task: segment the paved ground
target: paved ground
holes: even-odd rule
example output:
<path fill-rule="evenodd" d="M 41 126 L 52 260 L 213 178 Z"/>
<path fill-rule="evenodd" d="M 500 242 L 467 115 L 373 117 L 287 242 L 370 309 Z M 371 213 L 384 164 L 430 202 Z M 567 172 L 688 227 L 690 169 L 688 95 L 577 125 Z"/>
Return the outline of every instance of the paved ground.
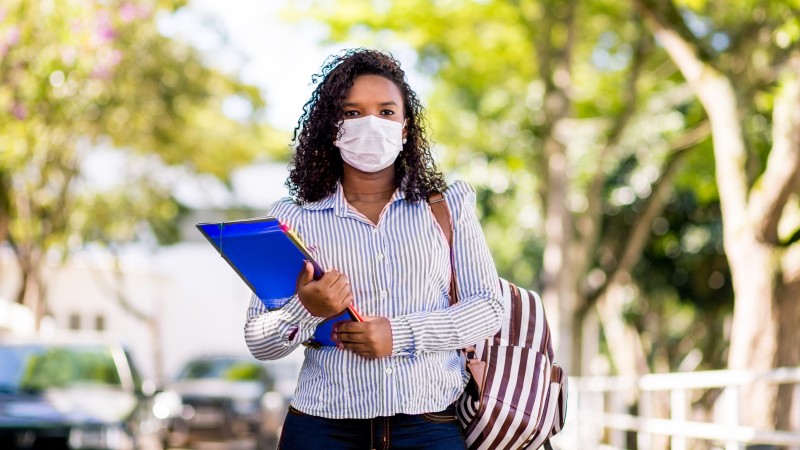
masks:
<path fill-rule="evenodd" d="M 231 441 L 229 442 L 217 442 L 201 443 L 194 447 L 188 448 L 172 448 L 168 450 L 255 450 L 256 447 L 253 441 Z"/>
<path fill-rule="evenodd" d="M 168 449 L 161 448 L 161 443 L 154 437 L 145 439 L 141 444 L 141 450 L 263 450 L 261 449 L 256 449 L 255 442 L 251 439 L 244 439 L 225 442 L 203 442 L 191 447 L 171 447 Z M 272 450 L 270 449 L 262 449 L 265 450 Z"/>
<path fill-rule="evenodd" d="M 144 450 L 263 450 L 261 449 L 256 449 L 255 442 L 251 440 L 243 440 L 223 442 L 203 442 L 191 447 L 172 447 L 168 449 L 163 449 L 156 439 L 151 442 L 143 442 L 141 449 Z"/>

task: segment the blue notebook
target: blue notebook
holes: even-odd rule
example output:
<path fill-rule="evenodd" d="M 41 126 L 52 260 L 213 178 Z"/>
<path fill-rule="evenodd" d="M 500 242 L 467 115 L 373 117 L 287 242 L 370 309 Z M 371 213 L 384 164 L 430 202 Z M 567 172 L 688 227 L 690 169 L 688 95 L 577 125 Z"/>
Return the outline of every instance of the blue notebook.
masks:
<path fill-rule="evenodd" d="M 296 291 L 296 280 L 302 269 L 306 260 L 314 265 L 314 279 L 319 279 L 325 272 L 311 256 L 305 246 L 297 235 L 275 217 L 263 217 L 224 222 L 200 223 L 195 225 L 248 286 L 261 300 L 269 310 L 280 309 Z M 336 345 L 330 338 L 335 323 L 346 320 L 363 321 L 352 306 L 338 315 L 327 319 L 318 326 L 310 343 L 312 345 Z"/>

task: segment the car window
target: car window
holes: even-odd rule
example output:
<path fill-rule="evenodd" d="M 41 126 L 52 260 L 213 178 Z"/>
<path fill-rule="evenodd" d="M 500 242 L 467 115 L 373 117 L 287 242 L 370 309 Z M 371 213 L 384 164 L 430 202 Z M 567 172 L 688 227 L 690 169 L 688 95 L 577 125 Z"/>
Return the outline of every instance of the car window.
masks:
<path fill-rule="evenodd" d="M 23 345 L 21 346 L 0 346 L 0 386 L 5 391 L 34 391 L 52 388 L 66 387 L 78 384 L 97 384 L 115 386 L 121 386 L 119 374 L 109 349 L 102 346 L 57 346 Z"/>
<path fill-rule="evenodd" d="M 178 378 L 184 380 L 211 379 L 221 379 L 229 381 L 259 381 L 271 384 L 271 380 L 262 366 L 254 362 L 238 360 L 216 359 L 194 361 L 188 364 L 181 373 Z"/>

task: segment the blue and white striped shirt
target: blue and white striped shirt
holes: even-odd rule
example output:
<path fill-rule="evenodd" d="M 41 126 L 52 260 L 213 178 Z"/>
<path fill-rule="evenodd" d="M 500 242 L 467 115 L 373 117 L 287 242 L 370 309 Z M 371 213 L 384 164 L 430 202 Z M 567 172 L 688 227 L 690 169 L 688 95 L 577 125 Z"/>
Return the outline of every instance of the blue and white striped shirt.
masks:
<path fill-rule="evenodd" d="M 335 347 L 307 348 L 292 406 L 305 413 L 328 418 L 362 418 L 441 411 L 454 402 L 462 392 L 468 379 L 460 349 L 493 335 L 499 328 L 502 312 L 497 272 L 475 212 L 476 194 L 466 182 L 454 182 L 447 191 L 446 196 L 454 224 L 454 256 L 458 283 L 459 305 L 450 308 L 448 298 L 450 275 L 449 245 L 426 201 L 406 204 L 402 191 L 397 191 L 381 214 L 377 227 L 347 203 L 340 183 L 335 193 L 322 200 L 300 206 L 288 198 L 275 202 L 269 213 L 287 223 L 299 232 L 314 258 L 324 269 L 334 268 L 348 275 L 356 307 L 362 315 L 389 317 L 392 329 L 393 351 L 390 357 L 369 359 Z M 286 355 L 312 336 L 315 327 L 325 319 L 311 315 L 294 295 L 280 310 L 268 311 L 257 297 L 253 296 L 247 315 L 245 339 L 252 354 L 259 359 L 276 359 Z"/>

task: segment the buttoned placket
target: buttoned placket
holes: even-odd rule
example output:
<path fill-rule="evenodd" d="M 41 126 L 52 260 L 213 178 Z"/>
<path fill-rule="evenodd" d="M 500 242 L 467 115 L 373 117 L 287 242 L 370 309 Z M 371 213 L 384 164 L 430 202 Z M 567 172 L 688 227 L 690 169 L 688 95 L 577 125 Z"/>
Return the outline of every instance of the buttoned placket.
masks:
<path fill-rule="evenodd" d="M 373 225 L 371 232 L 371 248 L 374 253 L 373 266 L 376 274 L 378 299 L 378 309 L 393 317 L 396 313 L 389 291 L 391 281 L 390 264 L 387 253 L 384 229 L 388 216 L 392 214 L 391 205 L 389 205 L 378 225 Z M 382 407 L 386 408 L 386 414 L 396 409 L 397 398 L 396 381 L 396 370 L 392 358 L 384 358 L 381 365 L 383 373 L 382 381 L 385 398 L 381 399 Z"/>

